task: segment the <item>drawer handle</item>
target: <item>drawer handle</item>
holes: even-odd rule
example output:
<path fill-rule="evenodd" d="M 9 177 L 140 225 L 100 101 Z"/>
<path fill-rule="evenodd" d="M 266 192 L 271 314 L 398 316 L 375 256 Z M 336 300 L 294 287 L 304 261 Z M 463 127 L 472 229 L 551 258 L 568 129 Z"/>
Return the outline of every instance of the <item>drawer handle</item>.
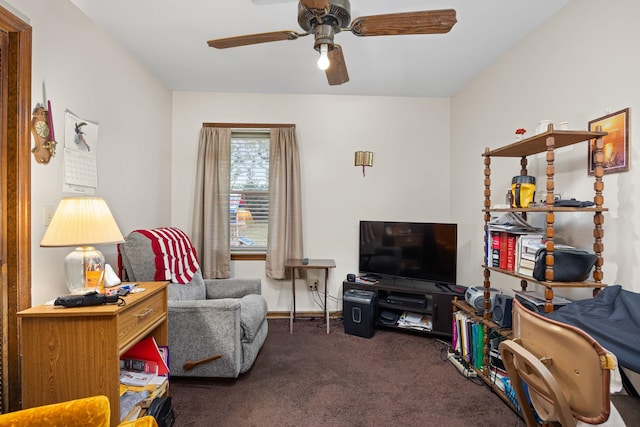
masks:
<path fill-rule="evenodd" d="M 153 309 L 149 308 L 150 309 L 146 309 L 143 313 L 137 314 L 135 314 L 136 317 L 141 318 L 147 317 L 147 316 L 153 312 Z"/>

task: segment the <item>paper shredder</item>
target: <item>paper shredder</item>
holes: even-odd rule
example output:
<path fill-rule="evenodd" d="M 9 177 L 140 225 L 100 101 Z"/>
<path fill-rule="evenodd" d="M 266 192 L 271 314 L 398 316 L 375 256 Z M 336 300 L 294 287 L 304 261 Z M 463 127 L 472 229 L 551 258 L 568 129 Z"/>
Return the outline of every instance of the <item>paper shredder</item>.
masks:
<path fill-rule="evenodd" d="M 376 294 L 370 291 L 355 289 L 350 289 L 344 292 L 343 299 L 343 313 L 345 333 L 366 338 L 371 338 L 374 334 L 376 312 Z"/>

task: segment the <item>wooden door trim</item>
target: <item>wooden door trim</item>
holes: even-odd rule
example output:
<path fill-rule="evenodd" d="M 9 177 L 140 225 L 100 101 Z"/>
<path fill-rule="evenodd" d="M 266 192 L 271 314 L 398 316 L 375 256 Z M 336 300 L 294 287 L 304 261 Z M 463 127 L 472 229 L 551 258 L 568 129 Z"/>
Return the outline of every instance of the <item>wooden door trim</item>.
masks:
<path fill-rule="evenodd" d="M 6 301 L 7 318 L 6 357 L 3 366 L 4 392 L 2 396 L 4 409 L 11 411 L 20 409 L 21 393 L 19 362 L 19 325 L 16 313 L 31 306 L 31 154 L 30 150 L 31 82 L 32 31 L 31 26 L 4 8 L 0 7 L 0 29 L 9 35 L 9 51 L 6 58 L 9 62 L 7 91 L 8 95 L 6 147 L 2 151 L 2 155 L 6 157 L 6 175 L 3 179 L 7 186 L 2 189 L 3 204 L 6 210 L 6 223 L 3 227 L 6 232 L 4 242 L 7 249 L 4 262 L 7 286 Z"/>

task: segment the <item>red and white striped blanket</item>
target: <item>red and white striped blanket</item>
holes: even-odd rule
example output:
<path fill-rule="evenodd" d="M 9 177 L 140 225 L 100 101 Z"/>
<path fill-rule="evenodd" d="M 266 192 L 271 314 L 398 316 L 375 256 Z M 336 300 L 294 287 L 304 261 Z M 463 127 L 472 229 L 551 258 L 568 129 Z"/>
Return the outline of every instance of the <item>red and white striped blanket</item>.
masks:
<path fill-rule="evenodd" d="M 156 271 L 154 279 L 159 281 L 164 280 L 169 280 L 175 283 L 185 284 L 191 281 L 199 267 L 196 251 L 187 235 L 181 229 L 170 227 L 152 229 L 135 230 L 151 240 L 155 259 Z"/>

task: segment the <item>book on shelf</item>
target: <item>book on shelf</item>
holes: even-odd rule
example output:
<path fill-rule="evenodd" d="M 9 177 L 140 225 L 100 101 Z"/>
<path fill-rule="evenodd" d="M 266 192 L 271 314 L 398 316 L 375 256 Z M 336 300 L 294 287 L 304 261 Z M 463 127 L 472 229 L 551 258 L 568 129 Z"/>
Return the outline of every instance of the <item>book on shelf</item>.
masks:
<path fill-rule="evenodd" d="M 505 391 L 504 383 L 504 379 L 508 379 L 509 378 L 507 373 L 495 367 L 491 366 L 489 372 L 489 377 L 493 385 L 503 392 Z"/>
<path fill-rule="evenodd" d="M 544 242 L 545 238 L 543 234 L 522 234 L 518 239 L 516 253 L 517 253 L 516 268 L 516 273 L 529 277 L 533 277 L 533 270 L 535 263 L 535 259 L 538 249 L 545 246 Z"/>
<path fill-rule="evenodd" d="M 516 243 L 518 238 L 516 235 L 508 233 L 506 236 L 506 270 L 513 271 L 515 270 L 515 265 L 516 261 L 515 257 L 516 249 Z"/>
<path fill-rule="evenodd" d="M 499 268 L 500 264 L 500 233 L 496 231 L 490 231 L 491 241 L 491 262 L 490 266 L 494 267 Z"/>
<path fill-rule="evenodd" d="M 499 232 L 499 268 L 505 270 L 507 269 L 507 238 L 508 232 Z"/>
<path fill-rule="evenodd" d="M 462 322 L 468 317 L 465 313 L 461 311 L 456 311 L 453 316 L 453 327 L 456 332 L 456 339 L 455 344 L 453 348 L 458 354 L 463 355 L 465 349 L 463 343 L 465 339 L 465 335 L 464 331 L 462 327 Z"/>
<path fill-rule="evenodd" d="M 455 341 L 452 340 L 452 350 L 461 356 L 462 359 L 478 369 L 482 369 L 484 365 L 484 355 L 483 351 L 484 341 L 484 325 L 471 318 L 465 313 L 461 311 L 456 311 L 453 317 L 453 336 L 455 336 Z"/>
<path fill-rule="evenodd" d="M 528 268 L 520 266 L 517 272 L 519 274 L 523 276 L 525 276 L 533 278 L 533 268 Z"/>
<path fill-rule="evenodd" d="M 120 368 L 129 371 L 157 374 L 158 372 L 158 366 L 157 362 L 148 360 L 128 358 L 120 359 Z"/>
<path fill-rule="evenodd" d="M 524 258 L 521 258 L 520 261 L 520 267 L 523 268 L 530 269 L 532 270 L 533 269 L 535 265 L 535 261 L 528 259 Z"/>
<path fill-rule="evenodd" d="M 134 386 L 143 387 L 147 385 L 155 375 L 148 373 L 122 370 L 120 372 L 120 383 L 126 386 Z"/>
<path fill-rule="evenodd" d="M 530 252 L 525 249 L 523 250 L 522 250 L 519 256 L 520 261 L 521 260 L 525 259 L 535 263 L 536 257 L 537 252 Z M 544 244 L 539 247 L 541 248 L 545 248 Z"/>
<path fill-rule="evenodd" d="M 545 247 L 545 236 L 542 234 L 525 234 L 520 237 L 520 243 L 522 254 L 528 254 L 534 257 L 538 249 Z"/>
<path fill-rule="evenodd" d="M 158 346 L 158 348 L 161 354 L 163 360 L 167 367 L 170 367 L 170 356 L 169 347 L 165 345 L 166 346 Z M 169 374 L 166 375 L 169 376 Z"/>
<path fill-rule="evenodd" d="M 151 336 L 138 342 L 130 349 L 121 356 L 121 360 L 132 359 L 153 362 L 158 365 L 157 366 L 156 374 L 161 376 L 169 374 L 169 368 L 164 358 L 163 353 L 160 349 L 154 337 Z"/>
<path fill-rule="evenodd" d="M 484 366 L 484 354 L 483 350 L 484 344 L 484 326 L 479 323 L 474 323 L 474 327 L 476 331 L 475 338 L 476 338 L 474 348 L 474 364 L 477 369 L 481 370 Z"/>
<path fill-rule="evenodd" d="M 168 378 L 165 376 L 161 376 L 149 374 L 133 373 L 126 371 L 121 371 L 120 378 L 120 393 L 121 397 L 125 392 L 130 392 L 139 393 L 145 391 L 149 392 L 151 395 L 158 394 L 158 390 L 166 389 L 168 386 Z M 140 374 L 150 376 L 150 377 L 144 380 L 140 380 L 138 384 L 142 385 L 130 384 L 137 381 L 132 380 L 131 376 Z"/>
<path fill-rule="evenodd" d="M 488 231 L 487 242 L 487 266 L 499 268 L 504 270 L 515 271 L 517 268 L 517 249 L 519 234 L 502 231 L 494 231 Z"/>
<path fill-rule="evenodd" d="M 457 320 L 455 315 L 453 315 L 452 318 L 452 340 L 451 349 L 454 351 L 458 350 L 459 339 L 458 335 Z"/>
<path fill-rule="evenodd" d="M 500 232 L 493 230 L 487 230 L 487 246 L 486 250 L 487 258 L 487 267 L 491 267 L 500 268 Z"/>

